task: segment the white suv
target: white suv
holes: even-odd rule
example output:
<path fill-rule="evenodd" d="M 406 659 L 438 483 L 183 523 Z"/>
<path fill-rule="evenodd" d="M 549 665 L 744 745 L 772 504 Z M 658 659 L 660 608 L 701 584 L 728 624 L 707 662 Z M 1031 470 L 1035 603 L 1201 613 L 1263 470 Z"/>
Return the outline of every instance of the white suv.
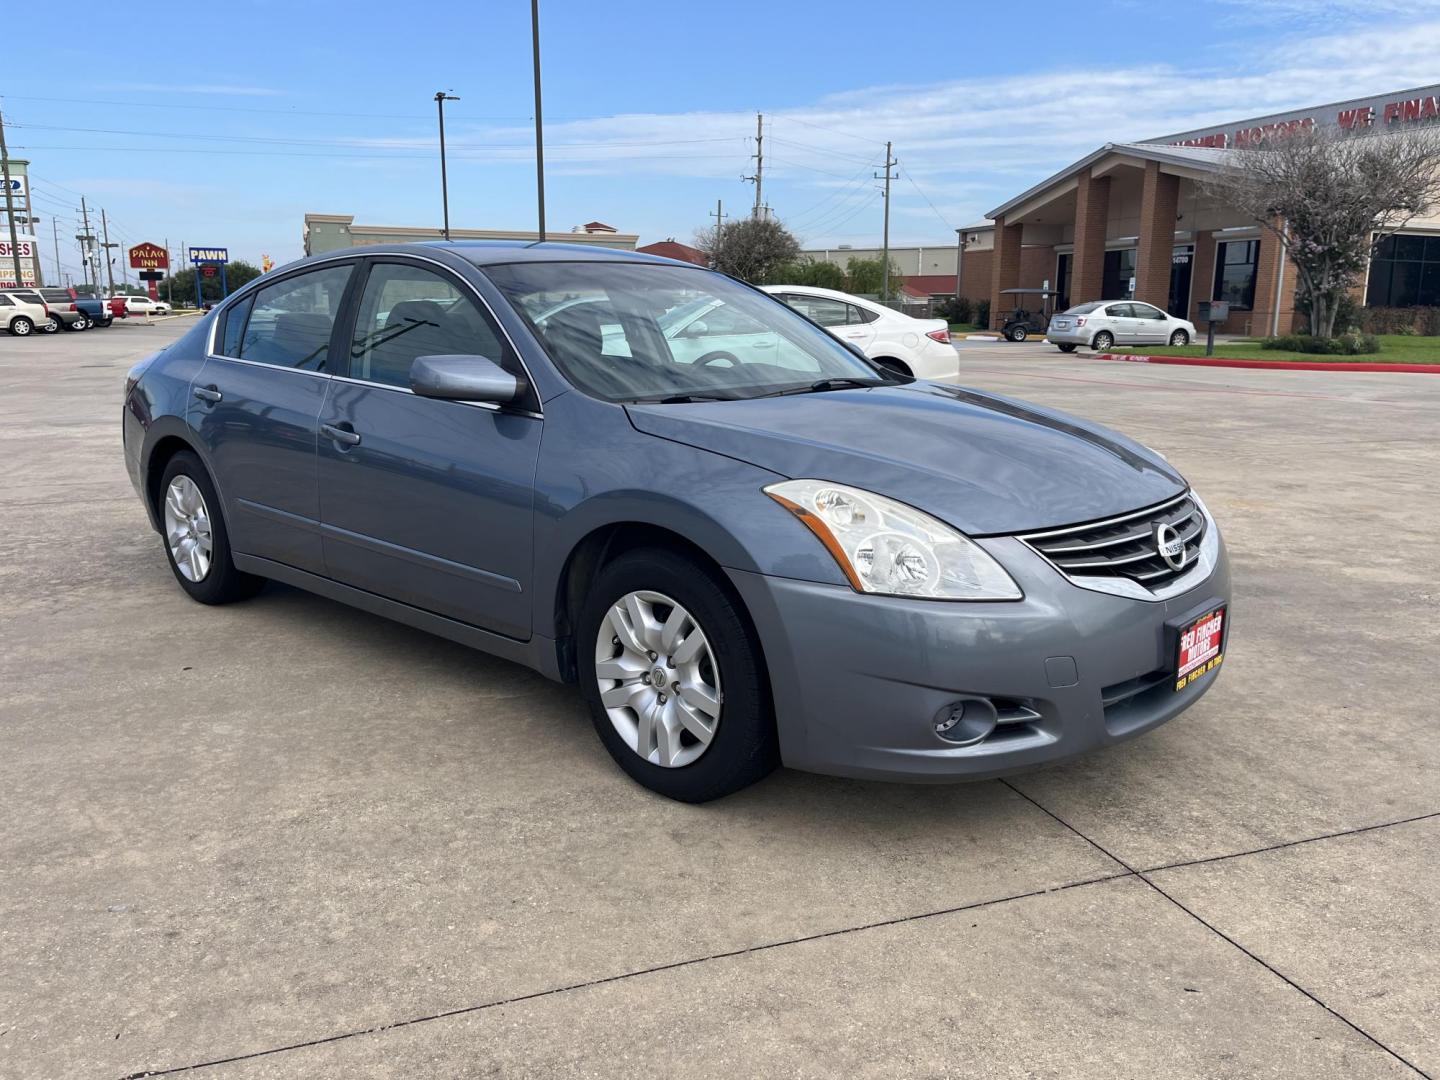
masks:
<path fill-rule="evenodd" d="M 818 287 L 776 285 L 762 288 L 821 326 L 840 340 L 857 348 L 870 360 L 882 366 L 922 379 L 957 378 L 959 373 L 959 354 L 951 342 L 947 321 L 940 319 L 918 319 L 873 302 L 838 291 Z"/>
<path fill-rule="evenodd" d="M 145 296 L 126 295 L 121 297 L 125 302 L 125 315 L 148 315 L 170 314 L 171 308 L 166 302 L 153 300 Z"/>
<path fill-rule="evenodd" d="M 51 317 L 47 306 L 42 302 L 34 302 L 25 294 L 10 292 L 0 292 L 0 326 L 15 336 L 29 336 L 37 330 L 46 329 Z"/>

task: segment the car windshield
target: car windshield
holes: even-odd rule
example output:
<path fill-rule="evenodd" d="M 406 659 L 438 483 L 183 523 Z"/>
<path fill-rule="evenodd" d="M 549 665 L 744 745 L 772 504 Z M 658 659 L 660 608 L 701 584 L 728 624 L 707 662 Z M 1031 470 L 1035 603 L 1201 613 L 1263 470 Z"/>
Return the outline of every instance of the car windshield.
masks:
<path fill-rule="evenodd" d="M 881 372 L 780 302 L 725 277 L 697 268 L 611 262 L 526 262 L 482 267 L 484 271 L 531 326 L 548 354 L 570 382 L 591 395 L 609 401 L 648 401 L 747 398 L 801 389 L 825 389 L 901 381 Z"/>
<path fill-rule="evenodd" d="M 1086 314 L 1094 311 L 1102 306 L 1102 302 L 1088 302 L 1068 308 L 1063 314 Z"/>

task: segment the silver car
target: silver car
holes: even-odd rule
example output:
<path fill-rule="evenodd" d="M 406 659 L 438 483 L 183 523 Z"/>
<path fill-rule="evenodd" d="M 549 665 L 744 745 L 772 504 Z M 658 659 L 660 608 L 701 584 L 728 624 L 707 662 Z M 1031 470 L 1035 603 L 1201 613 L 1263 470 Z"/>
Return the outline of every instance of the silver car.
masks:
<path fill-rule="evenodd" d="M 1136 301 L 1095 301 L 1074 306 L 1051 317 L 1046 338 L 1063 352 L 1072 352 L 1079 346 L 1087 346 L 1098 351 L 1105 351 L 1117 345 L 1125 346 L 1151 344 L 1187 345 L 1197 336 L 1194 325 L 1147 303 Z"/>

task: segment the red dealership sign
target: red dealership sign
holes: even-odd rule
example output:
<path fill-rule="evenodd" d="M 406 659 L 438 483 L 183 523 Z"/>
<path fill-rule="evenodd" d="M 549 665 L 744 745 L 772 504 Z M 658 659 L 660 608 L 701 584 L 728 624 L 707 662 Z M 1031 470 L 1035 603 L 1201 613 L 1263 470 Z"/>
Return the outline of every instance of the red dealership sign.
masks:
<path fill-rule="evenodd" d="M 147 241 L 129 249 L 129 264 L 131 268 L 140 269 L 168 269 L 168 251 L 164 248 Z"/>
<path fill-rule="evenodd" d="M 209 278 L 217 276 L 218 270 L 217 266 L 210 264 L 201 265 L 201 270 L 202 276 Z"/>

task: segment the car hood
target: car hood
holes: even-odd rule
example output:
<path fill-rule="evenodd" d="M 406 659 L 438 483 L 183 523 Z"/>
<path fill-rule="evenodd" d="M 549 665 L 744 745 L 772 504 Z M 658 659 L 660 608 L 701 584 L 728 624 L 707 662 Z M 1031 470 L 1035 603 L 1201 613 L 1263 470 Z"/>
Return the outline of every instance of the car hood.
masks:
<path fill-rule="evenodd" d="M 937 383 L 919 382 L 906 385 L 732 401 L 626 406 L 632 422 L 639 431 L 741 460 L 790 478 L 812 478 L 847 484 L 888 496 L 928 512 L 971 535 L 1018 533 L 1099 519 L 1159 502 L 1184 490 L 1186 482 L 1162 458 L 1132 440 L 1100 426 L 1016 400 Z"/>

